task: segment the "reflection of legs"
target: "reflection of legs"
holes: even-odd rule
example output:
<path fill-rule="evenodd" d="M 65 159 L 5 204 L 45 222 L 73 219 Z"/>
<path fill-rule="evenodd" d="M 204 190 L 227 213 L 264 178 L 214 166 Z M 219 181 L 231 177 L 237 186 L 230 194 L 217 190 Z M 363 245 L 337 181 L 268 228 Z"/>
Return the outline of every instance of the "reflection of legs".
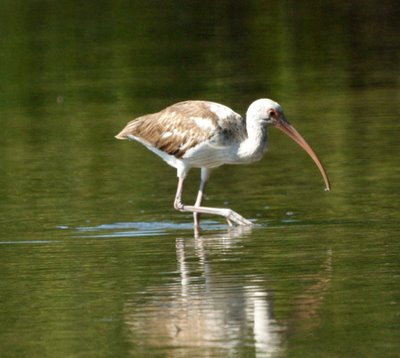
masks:
<path fill-rule="evenodd" d="M 202 213 L 221 216 L 225 217 L 229 225 L 231 226 L 235 223 L 239 225 L 252 225 L 251 222 L 232 210 L 227 208 L 214 208 L 208 207 L 196 206 L 197 202 L 201 203 L 205 187 L 206 181 L 202 180 L 196 202 L 195 206 L 187 206 L 182 203 L 182 196 L 184 180 L 184 177 L 178 177 L 178 185 L 176 195 L 174 202 L 174 209 L 184 212 L 191 212 L 197 214 Z M 199 224 L 197 216 L 197 220 L 195 217 L 195 227 L 197 223 L 197 229 Z"/>

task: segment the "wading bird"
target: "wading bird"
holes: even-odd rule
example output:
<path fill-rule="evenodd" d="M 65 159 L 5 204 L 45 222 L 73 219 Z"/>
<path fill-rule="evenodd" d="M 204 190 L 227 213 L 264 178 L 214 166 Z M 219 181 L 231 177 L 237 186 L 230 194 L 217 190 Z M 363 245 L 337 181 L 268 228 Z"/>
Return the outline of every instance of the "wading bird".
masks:
<path fill-rule="evenodd" d="M 268 126 L 276 127 L 285 133 L 304 149 L 314 161 L 321 173 L 325 182 L 326 190 L 330 190 L 330 185 L 328 177 L 318 157 L 302 136 L 297 131 L 286 119 L 280 105 L 269 99 L 258 99 L 249 106 L 246 115 L 246 120 L 229 108 L 217 103 L 205 101 L 186 101 L 174 104 L 156 113 L 142 116 L 128 123 L 124 129 L 115 137 L 119 139 L 126 139 L 138 141 L 160 157 L 171 166 L 177 169 L 178 184 L 174 204 L 176 210 L 193 213 L 195 229 L 199 229 L 199 214 L 203 213 L 223 216 L 231 227 L 234 223 L 238 225 L 251 225 L 251 222 L 229 208 L 221 208 L 205 207 L 201 205 L 206 185 L 211 169 L 226 164 L 245 164 L 260 160 L 267 148 L 268 137 L 267 132 Z M 183 204 L 182 199 L 183 186 L 185 178 L 192 167 L 201 169 L 201 177 L 200 186 L 195 204 L 191 206 Z"/>

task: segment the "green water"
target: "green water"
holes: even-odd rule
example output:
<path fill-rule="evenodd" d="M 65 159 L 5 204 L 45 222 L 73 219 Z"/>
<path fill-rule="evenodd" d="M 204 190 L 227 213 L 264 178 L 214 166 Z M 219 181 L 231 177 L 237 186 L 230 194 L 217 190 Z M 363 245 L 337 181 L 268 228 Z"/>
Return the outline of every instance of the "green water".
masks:
<path fill-rule="evenodd" d="M 185 2 L 144 2 L 3 1 L 1 6 L 0 97 L 0 357 L 229 357 L 397 357 L 400 351 L 400 197 L 399 192 L 400 68 L 399 5 L 394 1 L 318 2 L 300 5 L 295 2 Z M 247 166 L 228 166 L 214 170 L 206 195 L 206 206 L 230 207 L 260 225 L 253 228 L 229 229 L 220 218 L 204 215 L 202 236 L 194 237 L 191 215 L 175 212 L 172 205 L 177 183 L 175 171 L 139 144 L 118 141 L 113 137 L 129 120 L 184 99 L 205 99 L 224 103 L 243 115 L 254 98 L 269 97 L 281 103 L 287 117 L 317 151 L 332 181 L 333 191 L 327 194 L 317 168 L 301 149 L 278 131 L 270 129 L 270 150 L 260 162 Z M 188 177 L 184 198 L 190 204 L 195 198 L 200 173 L 195 169 Z"/>

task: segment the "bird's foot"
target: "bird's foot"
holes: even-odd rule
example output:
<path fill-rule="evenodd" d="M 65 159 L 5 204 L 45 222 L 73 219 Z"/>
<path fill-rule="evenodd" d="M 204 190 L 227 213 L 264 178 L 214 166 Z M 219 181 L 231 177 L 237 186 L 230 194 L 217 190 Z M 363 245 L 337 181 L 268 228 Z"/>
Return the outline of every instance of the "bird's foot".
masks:
<path fill-rule="evenodd" d="M 227 208 L 218 208 L 195 206 L 188 206 L 184 205 L 177 199 L 174 204 L 175 209 L 184 212 L 191 212 L 195 214 L 199 214 L 202 213 L 206 214 L 223 216 L 227 221 L 229 226 L 233 226 L 233 224 L 240 225 L 253 225 L 253 223 L 232 210 Z M 199 226 L 199 216 L 194 214 L 194 220 L 195 226 Z"/>
<path fill-rule="evenodd" d="M 253 225 L 253 223 L 234 211 L 230 209 L 224 209 L 224 215 L 227 221 L 229 226 L 233 226 L 233 222 L 234 223 L 238 225 Z"/>

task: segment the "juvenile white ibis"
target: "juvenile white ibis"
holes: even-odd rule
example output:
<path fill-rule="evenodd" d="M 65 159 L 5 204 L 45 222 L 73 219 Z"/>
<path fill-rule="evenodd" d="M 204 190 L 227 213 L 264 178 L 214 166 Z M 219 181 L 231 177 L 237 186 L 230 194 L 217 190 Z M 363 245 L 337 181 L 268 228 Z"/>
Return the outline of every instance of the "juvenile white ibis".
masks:
<path fill-rule="evenodd" d="M 258 99 L 249 106 L 246 115 L 246 120 L 231 109 L 221 104 L 205 101 L 186 101 L 174 104 L 156 113 L 142 116 L 128 123 L 124 129 L 115 137 L 119 139 L 128 139 L 138 141 L 160 157 L 171 166 L 177 169 L 178 185 L 173 208 L 180 211 L 193 213 L 195 229 L 199 229 L 199 213 L 219 215 L 225 217 L 229 225 L 251 225 L 251 222 L 229 208 L 215 208 L 201 206 L 202 200 L 211 169 L 226 164 L 245 164 L 260 160 L 267 148 L 267 129 L 270 124 L 284 132 L 304 149 L 314 161 L 321 173 L 325 182 L 326 190 L 330 190 L 330 183 L 324 168 L 313 150 L 299 133 L 286 119 L 280 105 L 269 99 Z M 192 167 L 201 168 L 201 177 L 200 186 L 195 204 L 191 206 L 183 204 L 182 199 L 183 186 L 185 178 Z"/>

